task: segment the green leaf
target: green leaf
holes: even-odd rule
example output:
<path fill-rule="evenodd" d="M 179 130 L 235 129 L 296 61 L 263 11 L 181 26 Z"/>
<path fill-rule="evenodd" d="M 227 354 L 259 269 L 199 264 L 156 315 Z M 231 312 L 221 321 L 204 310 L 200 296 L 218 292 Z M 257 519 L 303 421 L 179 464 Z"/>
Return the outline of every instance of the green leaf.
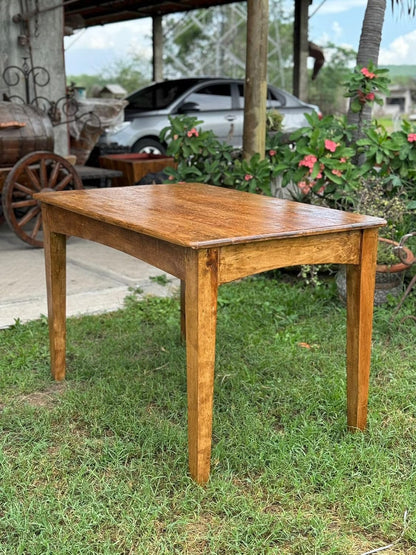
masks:
<path fill-rule="evenodd" d="M 358 98 L 355 98 L 351 103 L 351 108 L 352 112 L 356 113 L 360 112 L 362 108 L 362 104 L 359 102 Z"/>

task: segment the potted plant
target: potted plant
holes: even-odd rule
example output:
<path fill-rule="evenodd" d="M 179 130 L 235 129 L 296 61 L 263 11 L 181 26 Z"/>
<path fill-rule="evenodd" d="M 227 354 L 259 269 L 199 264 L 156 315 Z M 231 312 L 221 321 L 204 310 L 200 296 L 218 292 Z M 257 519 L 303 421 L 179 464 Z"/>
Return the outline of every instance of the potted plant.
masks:
<path fill-rule="evenodd" d="M 387 301 L 389 295 L 394 296 L 400 295 L 403 289 L 403 276 L 414 258 L 411 250 L 405 247 L 400 247 L 400 258 L 398 250 L 400 239 L 404 232 L 406 218 L 410 213 L 408 200 L 404 189 L 393 186 L 390 179 L 377 175 L 361 178 L 353 199 L 354 211 L 367 215 L 384 218 L 387 223 L 385 227 L 380 229 L 377 255 L 375 304 L 382 304 Z M 341 297 L 345 299 L 345 268 L 341 268 L 337 277 L 337 285 Z"/>
<path fill-rule="evenodd" d="M 266 113 L 266 128 L 268 133 L 273 133 L 282 132 L 283 116 L 277 109 L 269 109 Z"/>

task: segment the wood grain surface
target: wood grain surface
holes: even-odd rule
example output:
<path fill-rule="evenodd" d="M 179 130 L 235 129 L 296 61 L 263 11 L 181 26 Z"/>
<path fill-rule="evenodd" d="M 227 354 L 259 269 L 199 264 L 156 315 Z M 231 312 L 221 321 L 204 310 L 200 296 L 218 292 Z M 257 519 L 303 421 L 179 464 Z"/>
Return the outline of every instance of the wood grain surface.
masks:
<path fill-rule="evenodd" d="M 379 226 L 384 224 L 381 219 L 284 200 L 207 185 L 183 183 L 179 184 L 136 186 L 103 190 L 65 191 L 61 193 L 41 193 L 35 197 L 47 204 L 68 208 L 73 212 L 167 241 L 171 243 L 194 248 L 199 248 L 293 236 L 310 235 Z"/>

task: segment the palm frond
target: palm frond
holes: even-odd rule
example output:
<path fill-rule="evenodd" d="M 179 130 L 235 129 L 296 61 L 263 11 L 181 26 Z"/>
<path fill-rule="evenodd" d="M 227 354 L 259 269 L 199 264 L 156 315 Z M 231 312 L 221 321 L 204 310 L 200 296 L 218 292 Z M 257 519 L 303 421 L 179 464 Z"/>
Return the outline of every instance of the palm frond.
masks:
<path fill-rule="evenodd" d="M 400 6 L 401 11 L 402 13 L 406 12 L 408 15 L 415 16 L 416 12 L 416 0 L 405 0 L 407 1 L 399 0 L 391 0 L 391 4 L 392 10 L 393 12 L 394 10 L 395 5 Z"/>

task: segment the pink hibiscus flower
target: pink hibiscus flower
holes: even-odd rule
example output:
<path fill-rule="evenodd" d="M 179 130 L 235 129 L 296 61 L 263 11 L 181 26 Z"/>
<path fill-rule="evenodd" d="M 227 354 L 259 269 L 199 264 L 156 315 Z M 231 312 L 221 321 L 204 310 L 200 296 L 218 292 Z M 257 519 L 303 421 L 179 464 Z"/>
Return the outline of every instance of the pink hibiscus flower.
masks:
<path fill-rule="evenodd" d="M 335 152 L 336 149 L 338 145 L 334 141 L 327 139 L 325 141 L 325 148 L 331 152 Z"/>
<path fill-rule="evenodd" d="M 361 73 L 366 77 L 370 79 L 372 79 L 376 77 L 376 74 L 372 72 L 369 71 L 368 68 L 364 67 L 361 69 Z"/>
<path fill-rule="evenodd" d="M 298 183 L 298 186 L 300 189 L 305 195 L 309 193 L 309 192 L 312 188 L 312 184 L 305 181 L 302 181 Z"/>
<path fill-rule="evenodd" d="M 310 170 L 312 170 L 314 165 L 317 161 L 317 157 L 311 154 L 308 154 L 300 161 L 298 165 L 299 167 L 304 166 L 310 168 Z"/>

